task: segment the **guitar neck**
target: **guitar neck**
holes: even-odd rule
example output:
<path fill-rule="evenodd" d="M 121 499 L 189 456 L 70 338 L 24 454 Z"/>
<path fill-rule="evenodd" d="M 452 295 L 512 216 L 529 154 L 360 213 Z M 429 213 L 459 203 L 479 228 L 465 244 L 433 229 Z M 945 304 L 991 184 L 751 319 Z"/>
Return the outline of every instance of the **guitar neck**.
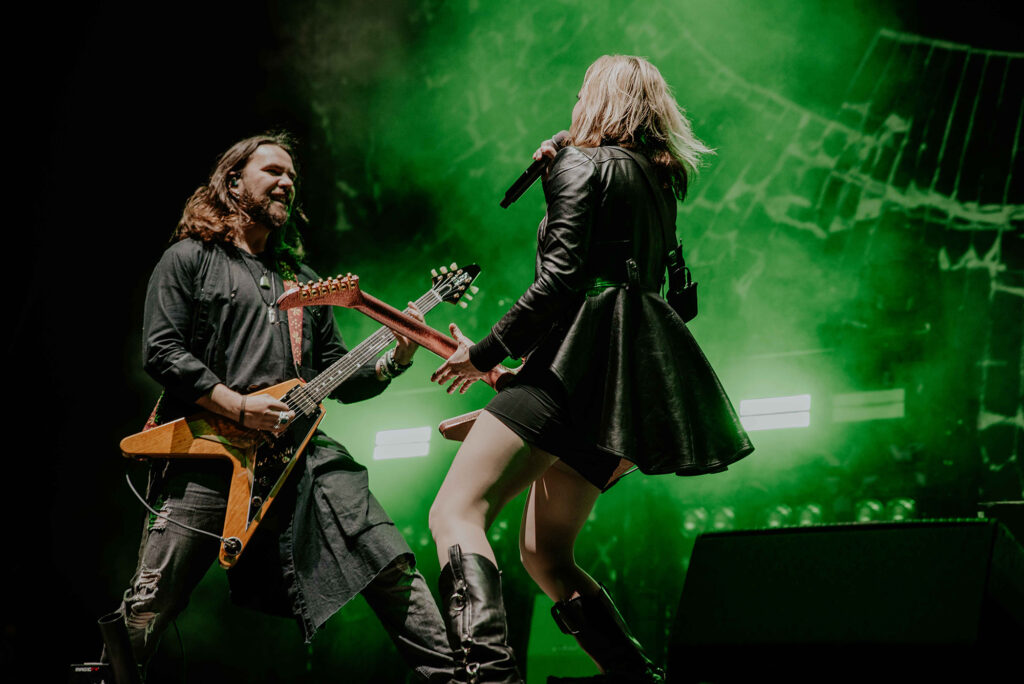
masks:
<path fill-rule="evenodd" d="M 396 341 L 391 328 L 385 326 L 380 328 L 335 362 L 307 384 L 296 388 L 292 392 L 303 395 L 295 397 L 297 403 L 317 405 L 325 399 L 332 391 L 364 365 Z M 443 301 L 433 290 L 429 290 L 414 303 L 424 315 Z M 290 396 L 282 399 L 291 406 Z M 399 316 L 405 319 L 405 315 L 398 312 Z"/>
<path fill-rule="evenodd" d="M 409 338 L 444 359 L 448 358 L 458 349 L 458 344 L 455 340 L 420 322 L 407 316 L 393 307 L 365 292 L 362 292 L 359 302 L 351 307 L 380 322 L 389 328 Z M 498 384 L 509 369 L 503 366 L 499 366 L 487 373 L 482 379 L 493 388 L 498 389 Z"/>

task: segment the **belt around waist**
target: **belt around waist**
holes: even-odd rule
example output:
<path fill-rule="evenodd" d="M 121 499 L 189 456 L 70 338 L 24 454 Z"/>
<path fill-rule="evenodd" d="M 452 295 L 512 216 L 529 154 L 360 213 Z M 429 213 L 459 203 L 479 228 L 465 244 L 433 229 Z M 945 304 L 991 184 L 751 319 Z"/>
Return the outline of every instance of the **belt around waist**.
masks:
<path fill-rule="evenodd" d="M 587 285 L 586 296 L 591 297 L 596 296 L 608 289 L 613 288 L 629 288 L 629 282 L 604 279 L 600 278 L 596 278 Z M 640 292 L 652 292 L 657 293 L 661 291 L 658 287 L 642 287 L 638 288 Z"/>

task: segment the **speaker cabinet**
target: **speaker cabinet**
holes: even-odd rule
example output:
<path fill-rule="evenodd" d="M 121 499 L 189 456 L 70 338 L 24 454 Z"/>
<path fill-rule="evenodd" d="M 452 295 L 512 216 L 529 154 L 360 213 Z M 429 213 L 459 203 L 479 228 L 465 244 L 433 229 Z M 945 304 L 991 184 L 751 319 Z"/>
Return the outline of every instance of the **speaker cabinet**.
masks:
<path fill-rule="evenodd" d="M 910 522 L 852 524 L 703 534 L 695 543 L 678 610 L 671 632 L 667 667 L 670 682 L 752 682 L 774 677 L 786 681 L 915 681 L 924 676 L 941 681 L 1019 681 L 1024 644 L 1024 549 L 1000 522 L 989 520 L 935 520 Z M 1016 674 L 1004 680 L 1003 667 Z"/>

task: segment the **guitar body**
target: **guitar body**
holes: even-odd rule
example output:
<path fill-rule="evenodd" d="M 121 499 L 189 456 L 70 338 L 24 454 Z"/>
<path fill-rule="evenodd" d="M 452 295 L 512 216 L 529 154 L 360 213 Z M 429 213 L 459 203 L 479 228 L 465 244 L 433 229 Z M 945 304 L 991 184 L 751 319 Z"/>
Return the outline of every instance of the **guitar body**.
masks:
<path fill-rule="evenodd" d="M 223 459 L 231 463 L 232 471 L 219 562 L 222 567 L 229 568 L 235 564 L 296 464 L 325 413 L 323 406 L 308 415 L 298 412 L 287 430 L 280 435 L 244 428 L 234 421 L 210 412 L 202 412 L 131 435 L 121 441 L 120 447 L 124 456 L 138 458 L 172 458 Z M 268 394 L 281 400 L 293 389 L 303 384 L 301 380 L 294 379 L 255 392 L 251 395 Z"/>
<path fill-rule="evenodd" d="M 479 409 L 474 411 L 456 416 L 445 420 L 440 423 L 438 428 L 441 435 L 446 439 L 461 442 L 465 440 L 479 415 L 483 409 Z"/>

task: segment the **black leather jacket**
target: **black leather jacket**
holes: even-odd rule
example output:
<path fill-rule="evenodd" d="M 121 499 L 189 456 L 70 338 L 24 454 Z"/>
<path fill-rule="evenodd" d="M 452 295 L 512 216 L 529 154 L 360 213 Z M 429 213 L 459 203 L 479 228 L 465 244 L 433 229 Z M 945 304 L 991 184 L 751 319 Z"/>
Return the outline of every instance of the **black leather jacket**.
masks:
<path fill-rule="evenodd" d="M 551 335 L 563 332 L 585 300 L 586 293 L 600 283 L 628 283 L 626 260 L 633 256 L 639 268 L 638 278 L 642 291 L 659 290 L 665 271 L 666 242 L 660 211 L 666 212 L 671 225 L 675 226 L 676 204 L 669 189 L 654 190 L 636 160 L 647 163 L 642 157 L 632 157 L 620 147 L 609 146 L 596 148 L 564 148 L 557 154 L 543 188 L 549 209 L 539 228 L 535 281 L 486 338 L 473 348 L 472 362 L 480 369 L 490 369 L 507 357 L 522 358 Z"/>
<path fill-rule="evenodd" d="M 484 339 L 470 349 L 472 363 L 481 370 L 491 369 L 507 357 L 528 358 L 520 377 L 550 370 L 565 386 L 573 421 L 583 440 L 610 454 L 636 462 L 645 473 L 699 474 L 718 471 L 754 450 L 720 382 L 685 325 L 658 292 L 663 279 L 670 239 L 674 238 L 676 204 L 669 188 L 655 187 L 648 178 L 649 164 L 644 158 L 614 145 L 595 148 L 563 148 L 556 156 L 544 186 L 548 209 L 539 229 L 535 281 Z M 630 258 L 637 266 L 631 277 L 626 263 Z"/>

